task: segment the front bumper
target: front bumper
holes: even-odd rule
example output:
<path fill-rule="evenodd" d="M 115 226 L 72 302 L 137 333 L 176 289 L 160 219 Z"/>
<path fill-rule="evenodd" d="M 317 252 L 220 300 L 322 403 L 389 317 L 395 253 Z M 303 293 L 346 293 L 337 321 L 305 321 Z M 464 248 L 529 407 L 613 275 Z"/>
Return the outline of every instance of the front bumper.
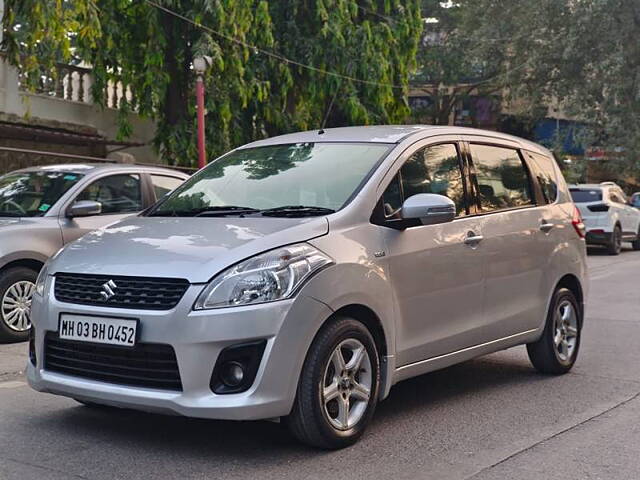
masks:
<path fill-rule="evenodd" d="M 308 347 L 320 326 L 331 313 L 329 308 L 317 300 L 301 295 L 293 299 L 260 305 L 193 312 L 191 308 L 203 285 L 192 285 L 174 310 L 159 312 L 77 305 L 60 303 L 53 296 L 50 276 L 46 291 L 50 293 L 43 299 L 35 298 L 32 307 L 32 317 L 35 330 L 37 366 L 27 365 L 27 380 L 35 390 L 118 407 L 205 418 L 247 420 L 271 418 L 287 415 L 293 404 L 300 372 Z M 182 392 L 127 386 L 82 378 L 46 370 L 44 363 L 44 338 L 47 331 L 57 331 L 60 313 L 90 314 L 94 316 L 139 318 L 139 343 L 166 343 L 174 348 L 183 388 Z M 214 395 L 210 387 L 211 374 L 219 354 L 225 347 L 249 341 L 263 339 L 268 341 L 253 385 L 244 393 Z"/>

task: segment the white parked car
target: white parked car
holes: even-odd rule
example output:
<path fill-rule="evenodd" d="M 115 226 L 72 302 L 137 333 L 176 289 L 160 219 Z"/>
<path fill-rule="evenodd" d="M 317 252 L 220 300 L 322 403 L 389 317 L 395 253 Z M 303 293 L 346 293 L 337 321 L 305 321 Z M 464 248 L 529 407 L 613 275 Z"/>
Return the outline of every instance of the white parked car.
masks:
<path fill-rule="evenodd" d="M 582 184 L 569 187 L 571 195 L 582 216 L 587 231 L 586 238 L 588 245 L 600 245 L 605 246 L 611 255 L 619 255 L 623 241 L 631 242 L 634 250 L 640 250 L 640 210 L 633 207 L 620 187 L 613 182 L 604 182 L 600 184 Z"/>

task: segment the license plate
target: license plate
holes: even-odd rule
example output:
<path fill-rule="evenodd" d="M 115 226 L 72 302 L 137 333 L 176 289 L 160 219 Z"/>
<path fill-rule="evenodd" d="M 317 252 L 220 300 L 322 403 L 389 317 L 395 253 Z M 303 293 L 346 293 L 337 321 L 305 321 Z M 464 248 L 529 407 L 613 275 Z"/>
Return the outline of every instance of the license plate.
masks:
<path fill-rule="evenodd" d="M 79 315 L 61 314 L 59 322 L 59 328 L 58 332 L 61 339 L 125 346 L 135 346 L 138 320 L 101 317 L 96 317 Z"/>

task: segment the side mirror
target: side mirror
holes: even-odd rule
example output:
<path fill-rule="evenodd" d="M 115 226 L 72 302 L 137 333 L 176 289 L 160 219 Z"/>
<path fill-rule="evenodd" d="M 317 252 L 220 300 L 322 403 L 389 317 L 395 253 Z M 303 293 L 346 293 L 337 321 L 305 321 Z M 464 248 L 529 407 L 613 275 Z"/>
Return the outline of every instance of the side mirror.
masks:
<path fill-rule="evenodd" d="M 417 219 L 421 221 L 423 225 L 430 225 L 450 222 L 455 218 L 456 212 L 455 203 L 447 197 L 437 194 L 416 194 L 406 199 L 403 204 L 401 210 L 401 215 L 404 220 Z"/>
<path fill-rule="evenodd" d="M 77 201 L 68 208 L 66 214 L 67 218 L 82 217 L 95 215 L 99 215 L 101 213 L 102 209 L 101 203 L 94 201 L 84 200 L 80 200 L 82 201 Z"/>

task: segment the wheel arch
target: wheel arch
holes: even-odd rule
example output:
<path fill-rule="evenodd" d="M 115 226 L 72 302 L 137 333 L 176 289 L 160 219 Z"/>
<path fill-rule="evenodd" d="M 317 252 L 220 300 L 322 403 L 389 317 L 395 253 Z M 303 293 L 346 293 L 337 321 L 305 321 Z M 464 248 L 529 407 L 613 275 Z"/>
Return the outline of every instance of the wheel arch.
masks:
<path fill-rule="evenodd" d="M 38 273 L 44 264 L 44 261 L 39 260 L 34 258 L 22 258 L 15 260 L 11 261 L 5 264 L 0 267 L 0 273 L 1 273 L 11 268 L 19 267 L 23 267 L 30 268 Z"/>
<path fill-rule="evenodd" d="M 580 317 L 581 327 L 584 320 L 584 293 L 583 288 L 580 281 L 576 275 L 570 274 L 566 274 L 559 280 L 555 287 L 554 292 L 560 288 L 566 288 L 570 290 L 575 296 L 579 306 L 580 310 Z"/>
<path fill-rule="evenodd" d="M 382 323 L 379 317 L 372 309 L 365 305 L 353 303 L 353 304 L 345 305 L 334 312 L 330 317 L 343 316 L 347 316 L 359 321 L 367 327 L 376 342 L 376 346 L 381 356 L 386 356 L 388 353 L 388 346 L 386 337 Z"/>

